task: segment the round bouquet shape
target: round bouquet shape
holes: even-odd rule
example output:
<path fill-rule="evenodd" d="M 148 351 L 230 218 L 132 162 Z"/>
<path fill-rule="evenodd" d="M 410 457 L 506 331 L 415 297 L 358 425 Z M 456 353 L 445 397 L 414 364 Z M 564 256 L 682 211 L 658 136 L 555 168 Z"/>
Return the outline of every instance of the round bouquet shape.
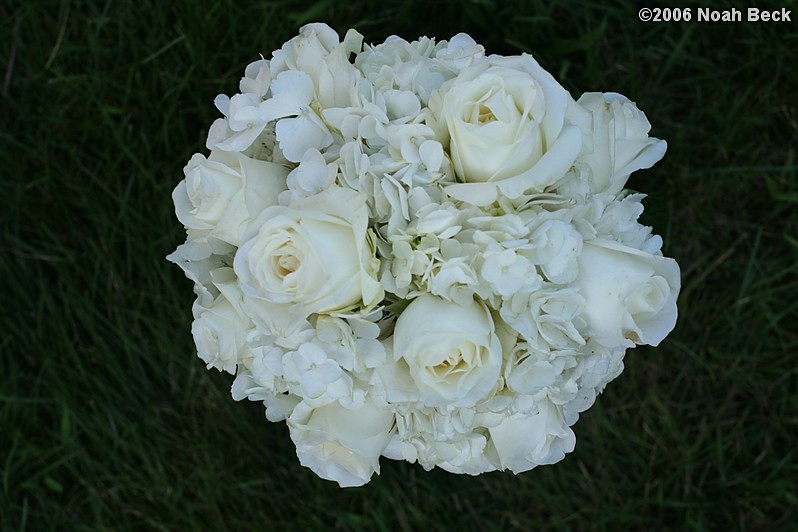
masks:
<path fill-rule="evenodd" d="M 609 382 L 621 373 L 626 349 L 642 344 L 657 346 L 675 326 L 680 278 L 678 263 L 661 255 L 662 239 L 638 222 L 644 196 L 623 189 L 632 171 L 651 167 L 665 154 L 666 142 L 649 136 L 650 122 L 631 100 L 615 93 L 586 93 L 576 100 L 528 54 L 509 57 L 490 55 L 465 33 L 446 41 L 390 39 L 379 45 L 363 45 L 363 37 L 352 29 L 342 38 L 325 24 L 309 24 L 268 58 L 248 64 L 235 96 L 219 95 L 214 102 L 222 116 L 209 127 L 206 155 L 193 155 L 173 196 L 177 217 L 187 230 L 186 242 L 169 256 L 195 284 L 193 335 L 199 357 L 210 367 L 233 374 L 232 397 L 263 402 L 267 420 L 286 421 L 301 464 L 342 486 L 362 486 L 379 470 L 381 456 L 472 475 L 500 469 L 518 473 L 563 459 L 575 446 L 574 424 Z"/>

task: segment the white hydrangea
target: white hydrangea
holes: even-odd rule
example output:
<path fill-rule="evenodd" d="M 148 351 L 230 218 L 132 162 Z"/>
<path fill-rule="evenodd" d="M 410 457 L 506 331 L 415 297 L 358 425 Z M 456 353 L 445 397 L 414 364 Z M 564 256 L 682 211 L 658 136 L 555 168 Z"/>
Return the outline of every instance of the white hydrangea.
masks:
<path fill-rule="evenodd" d="M 464 68 L 484 57 L 484 48 L 471 39 L 468 35 L 458 34 L 449 41 L 441 41 L 437 43 L 432 39 L 424 37 L 416 41 L 410 42 L 395 36 L 389 37 L 386 42 L 373 47 L 367 46 L 363 54 L 358 55 L 355 64 L 375 87 L 383 91 L 392 90 L 409 91 L 416 95 L 424 107 L 428 104 L 430 96 L 446 81 L 453 78 Z"/>
<path fill-rule="evenodd" d="M 436 466 L 453 473 L 479 474 L 497 469 L 484 453 L 487 446 L 487 430 L 478 426 L 478 414 L 472 409 L 462 408 L 451 410 L 429 408 L 399 407 L 396 414 L 396 430 L 384 453 L 386 457 L 416 462 L 429 471 Z"/>
<path fill-rule="evenodd" d="M 290 391 L 303 399 L 308 406 L 315 408 L 336 402 L 340 402 L 345 406 L 360 405 L 364 399 L 364 390 L 353 387 L 352 379 L 335 360 L 329 357 L 322 347 L 314 343 L 304 343 L 297 350 L 284 354 L 282 362 L 284 375 Z"/>

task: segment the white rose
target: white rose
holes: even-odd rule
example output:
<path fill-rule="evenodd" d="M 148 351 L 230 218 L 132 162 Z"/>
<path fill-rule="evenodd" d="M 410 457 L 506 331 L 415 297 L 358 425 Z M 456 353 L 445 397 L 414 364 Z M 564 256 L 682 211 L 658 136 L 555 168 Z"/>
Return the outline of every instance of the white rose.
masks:
<path fill-rule="evenodd" d="M 209 235 L 234 245 L 239 245 L 241 236 L 248 221 L 268 206 L 277 204 L 277 195 L 286 188 L 287 169 L 275 163 L 251 159 L 243 155 L 214 150 L 207 160 L 202 154 L 195 154 L 184 169 L 185 179 L 178 184 L 172 195 L 174 201 L 177 218 L 188 229 L 204 235 Z"/>
<path fill-rule="evenodd" d="M 495 332 L 492 318 L 484 305 L 473 300 L 466 307 L 431 295 L 425 294 L 413 300 L 398 318 L 394 329 L 393 344 L 394 358 L 403 358 L 425 404 L 429 406 L 471 406 L 487 396 L 497 384 L 502 360 L 502 352 L 500 342 Z"/>
<path fill-rule="evenodd" d="M 585 142 L 583 148 L 586 153 L 577 159 L 589 165 L 592 172 L 592 188 L 595 193 L 607 191 L 613 194 L 620 192 L 625 185 L 631 173 L 637 170 L 650 168 L 664 156 L 668 145 L 665 141 L 647 136 L 652 127 L 644 113 L 637 108 L 634 102 L 617 93 L 584 93 L 576 103 L 590 114 L 589 118 L 581 120 L 580 127 L 583 131 Z"/>
<path fill-rule="evenodd" d="M 587 323 L 587 336 L 602 345 L 611 349 L 622 346 L 632 347 L 636 344 L 658 345 L 675 326 L 677 315 L 676 301 L 680 288 L 680 272 L 678 264 L 673 259 L 647 253 L 625 246 L 614 241 L 598 239 L 586 242 L 578 259 L 579 273 L 575 282 L 586 302 L 582 316 Z"/>
<path fill-rule="evenodd" d="M 366 400 L 363 406 L 356 410 L 350 410 L 336 403 L 314 409 L 302 403 L 296 406 L 287 421 L 291 438 L 296 445 L 297 455 L 302 465 L 309 468 L 322 478 L 338 482 L 341 487 L 350 487 L 361 486 L 367 483 L 374 472 L 379 473 L 379 458 L 389 441 L 391 429 L 394 423 L 394 414 L 386 408 L 381 408 L 371 400 Z"/>
<path fill-rule="evenodd" d="M 192 333 L 197 349 L 198 356 L 206 363 L 208 369 L 213 368 L 235 374 L 237 364 L 243 359 L 249 356 L 250 350 L 246 341 L 248 332 L 252 327 L 251 321 L 243 315 L 240 309 L 241 295 L 235 285 L 233 272 L 229 267 L 210 272 L 211 277 L 221 292 L 209 307 L 202 304 L 202 297 L 198 298 L 193 307 L 194 320 L 192 324 Z"/>
<path fill-rule="evenodd" d="M 488 205 L 497 199 L 499 192 L 513 199 L 530 190 L 539 192 L 562 177 L 572 165 L 581 148 L 581 135 L 579 130 L 565 121 L 566 109 L 570 100 L 569 94 L 529 54 L 515 57 L 491 57 L 488 61 L 466 68 L 431 100 L 430 107 L 439 122 L 444 122 L 450 138 L 450 154 L 456 174 L 463 183 L 448 186 L 445 190 L 451 197 L 481 206 Z"/>
<path fill-rule="evenodd" d="M 516 474 L 529 470 L 539 465 L 553 464 L 563 459 L 565 454 L 573 451 L 575 444 L 575 434 L 565 423 L 557 407 L 546 398 L 539 404 L 536 414 L 515 414 L 504 419 L 500 424 L 489 429 L 492 442 L 498 454 L 500 469 L 509 469 Z"/>
<path fill-rule="evenodd" d="M 383 298 L 383 288 L 376 279 L 379 271 L 379 263 L 367 228 L 368 214 L 363 194 L 348 189 L 332 187 L 314 196 L 298 199 L 290 206 L 271 206 L 249 225 L 243 242 L 234 259 L 234 268 L 246 295 L 280 305 L 289 305 L 295 314 L 306 317 L 314 313 L 329 313 L 373 307 Z"/>

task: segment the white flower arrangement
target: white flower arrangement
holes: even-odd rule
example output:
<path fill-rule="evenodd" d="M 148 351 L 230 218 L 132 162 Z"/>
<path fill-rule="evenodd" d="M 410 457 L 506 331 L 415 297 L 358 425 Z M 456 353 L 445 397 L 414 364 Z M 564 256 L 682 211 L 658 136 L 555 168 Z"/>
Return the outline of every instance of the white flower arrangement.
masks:
<path fill-rule="evenodd" d="M 235 96 L 219 95 L 214 102 L 223 115 L 210 126 L 207 142 L 210 156 L 193 155 L 173 196 L 177 217 L 187 230 L 187 241 L 169 256 L 195 284 L 192 331 L 200 358 L 210 367 L 233 374 L 232 397 L 263 402 L 269 421 L 286 421 L 301 464 L 342 486 L 363 486 L 379 468 L 380 456 L 471 475 L 496 470 L 519 472 L 558 461 L 575 448 L 572 426 L 605 386 L 622 372 L 625 349 L 642 344 L 657 346 L 675 326 L 680 278 L 678 263 L 661 254 L 662 239 L 637 222 L 644 196 L 623 190 L 630 173 L 653 165 L 665 154 L 666 142 L 649 136 L 650 123 L 633 102 L 616 93 L 586 93 L 576 100 L 530 56 L 488 56 L 472 38 L 462 33 L 448 41 L 388 39 L 378 46 L 363 45 L 363 37 L 352 29 L 343 38 L 325 24 L 309 24 L 270 57 L 249 64 Z"/>

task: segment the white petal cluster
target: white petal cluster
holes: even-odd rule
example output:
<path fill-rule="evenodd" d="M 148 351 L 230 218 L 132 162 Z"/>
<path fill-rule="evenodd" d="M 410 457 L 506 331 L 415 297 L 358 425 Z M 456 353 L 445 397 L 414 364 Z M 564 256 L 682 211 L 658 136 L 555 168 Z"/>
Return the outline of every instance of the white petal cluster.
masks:
<path fill-rule="evenodd" d="M 396 36 L 372 47 L 353 29 L 342 37 L 325 24 L 308 24 L 278 51 L 247 66 L 237 94 L 214 99 L 222 116 L 211 125 L 206 144 L 210 155 L 194 154 L 172 196 L 188 239 L 167 258 L 181 267 L 195 285 L 192 332 L 199 356 L 208 367 L 233 374 L 232 397 L 263 402 L 268 420 L 287 422 L 301 464 L 344 487 L 367 484 L 385 457 L 472 475 L 495 470 L 522 471 L 559 461 L 576 446 L 572 426 L 612 379 L 622 373 L 625 350 L 638 344 L 658 345 L 676 325 L 680 274 L 677 262 L 662 255 L 662 239 L 638 222 L 644 196 L 623 189 L 631 173 L 653 166 L 665 153 L 666 142 L 649 136 L 650 122 L 634 103 L 617 93 L 586 93 L 576 100 L 528 54 L 509 57 L 491 55 L 464 33 L 442 42 L 424 37 L 410 43 Z"/>

